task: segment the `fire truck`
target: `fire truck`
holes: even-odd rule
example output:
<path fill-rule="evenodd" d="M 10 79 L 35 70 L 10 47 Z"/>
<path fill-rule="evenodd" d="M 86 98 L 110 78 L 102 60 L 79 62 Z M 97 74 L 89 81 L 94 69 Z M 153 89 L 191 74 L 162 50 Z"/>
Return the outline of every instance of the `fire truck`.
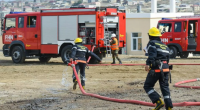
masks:
<path fill-rule="evenodd" d="M 119 48 L 125 47 L 126 43 L 126 17 L 125 10 L 122 10 L 116 7 L 112 8 L 106 7 L 96 8 L 79 8 L 57 9 L 43 9 L 38 12 L 12 12 L 6 15 L 2 22 L 2 40 L 4 45 L 3 48 L 3 52 L 4 56 L 8 57 L 12 57 L 12 61 L 15 63 L 24 63 L 25 59 L 34 58 L 38 58 L 40 62 L 48 62 L 52 58 L 57 57 L 61 57 L 64 63 L 70 56 L 72 45 L 74 45 L 74 40 L 78 37 L 83 38 L 83 43 L 90 51 L 94 45 L 95 47 L 93 52 L 97 54 L 102 60 L 110 50 L 109 45 L 109 41 L 111 34 L 115 33 L 117 36 Z M 91 57 L 91 63 L 99 63 Z"/>
<path fill-rule="evenodd" d="M 176 58 L 176 56 L 180 56 L 180 58 L 187 58 L 190 52 L 191 53 L 196 54 L 200 54 L 200 34 L 198 33 L 199 29 L 198 30 L 198 25 L 200 25 L 200 21 L 199 17 L 181 16 L 183 17 L 178 17 L 175 19 L 166 19 L 164 18 L 158 22 L 158 28 L 160 31 L 162 35 L 161 40 L 164 43 L 170 48 L 170 57 L 172 58 Z"/>

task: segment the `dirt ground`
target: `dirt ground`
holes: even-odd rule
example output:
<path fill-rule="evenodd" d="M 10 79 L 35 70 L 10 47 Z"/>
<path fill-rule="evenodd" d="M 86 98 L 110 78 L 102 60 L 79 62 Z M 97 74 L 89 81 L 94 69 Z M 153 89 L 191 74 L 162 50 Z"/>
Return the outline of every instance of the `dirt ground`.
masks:
<path fill-rule="evenodd" d="M 79 89 L 75 90 L 76 91 L 72 90 L 72 68 L 67 66 L 63 64 L 61 58 L 52 58 L 49 63 L 41 63 L 36 59 L 29 59 L 23 64 L 14 64 L 10 57 L 4 57 L 2 51 L 0 51 L 0 110 L 58 110 L 62 109 L 67 110 L 118 110 L 116 109 L 125 110 L 149 110 L 153 109 L 153 107 L 131 104 L 111 102 L 83 95 Z M 86 92 L 93 93 L 109 97 L 122 99 L 133 100 L 137 100 L 150 102 L 149 98 L 143 89 L 143 85 L 147 74 L 144 70 L 144 66 L 90 66 L 89 69 L 86 69 Z M 200 102 L 200 90 L 195 89 L 176 88 L 172 86 L 177 82 L 185 80 L 198 78 L 200 70 L 199 66 L 192 65 L 190 66 L 174 66 L 174 69 L 172 71 L 172 82 L 170 86 L 173 103 L 178 103 L 187 101 L 194 102 Z M 146 57 L 140 56 L 121 55 L 120 57 L 124 64 L 137 63 L 145 63 Z M 200 57 L 192 57 L 187 59 L 180 59 L 178 58 L 170 61 L 170 63 L 200 63 Z M 174 107 L 174 110 L 200 110 L 200 106 L 192 106 L 190 107 Z M 111 63 L 111 57 L 103 58 L 103 63 Z M 61 84 L 62 77 L 66 77 L 67 83 L 65 86 Z M 199 82 L 194 82 L 192 83 L 182 84 L 187 85 L 199 86 L 200 84 Z M 154 89 L 160 93 L 158 82 Z"/>

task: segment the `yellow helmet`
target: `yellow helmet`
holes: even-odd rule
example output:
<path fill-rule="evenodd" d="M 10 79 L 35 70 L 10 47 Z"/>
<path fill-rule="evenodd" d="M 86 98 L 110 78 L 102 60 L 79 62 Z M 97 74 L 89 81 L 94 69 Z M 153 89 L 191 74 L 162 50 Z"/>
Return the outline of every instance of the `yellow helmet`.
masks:
<path fill-rule="evenodd" d="M 149 35 L 154 37 L 158 37 L 162 36 L 160 33 L 160 32 L 157 28 L 153 27 L 149 30 Z"/>
<path fill-rule="evenodd" d="M 82 43 L 82 39 L 80 38 L 76 38 L 74 42 L 75 43 Z"/>

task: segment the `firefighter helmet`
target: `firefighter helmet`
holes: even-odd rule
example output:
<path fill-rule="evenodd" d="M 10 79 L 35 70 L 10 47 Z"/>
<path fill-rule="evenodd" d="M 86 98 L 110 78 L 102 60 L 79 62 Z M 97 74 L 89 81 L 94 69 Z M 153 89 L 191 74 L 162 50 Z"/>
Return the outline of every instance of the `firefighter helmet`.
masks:
<path fill-rule="evenodd" d="M 111 38 L 116 37 L 116 34 L 113 33 L 111 36 Z"/>
<path fill-rule="evenodd" d="M 80 38 L 76 38 L 74 42 L 75 43 L 82 43 L 82 39 Z"/>
<path fill-rule="evenodd" d="M 149 30 L 149 35 L 153 37 L 158 37 L 162 36 L 160 33 L 160 32 L 157 28 L 153 27 Z"/>

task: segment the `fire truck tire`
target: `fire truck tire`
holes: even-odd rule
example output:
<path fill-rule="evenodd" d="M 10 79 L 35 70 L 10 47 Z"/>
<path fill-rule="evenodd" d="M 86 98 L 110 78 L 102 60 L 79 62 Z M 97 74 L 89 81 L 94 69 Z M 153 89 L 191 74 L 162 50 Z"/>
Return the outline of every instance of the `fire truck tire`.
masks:
<path fill-rule="evenodd" d="M 170 50 L 170 58 L 176 58 L 177 54 L 177 50 L 174 46 L 170 46 L 169 48 Z"/>
<path fill-rule="evenodd" d="M 52 58 L 50 57 L 40 57 L 39 60 L 41 62 L 46 63 Z"/>
<path fill-rule="evenodd" d="M 25 60 L 25 54 L 21 46 L 15 46 L 12 50 L 12 55 L 11 53 L 12 59 L 12 61 L 15 63 L 23 63 Z"/>
<path fill-rule="evenodd" d="M 184 52 L 180 54 L 180 58 L 186 58 L 190 55 L 189 54 L 188 52 Z"/>
<path fill-rule="evenodd" d="M 72 47 L 73 46 L 70 45 L 66 46 L 62 49 L 61 54 L 62 61 L 65 63 L 67 63 L 66 60 L 68 60 L 70 56 Z"/>

